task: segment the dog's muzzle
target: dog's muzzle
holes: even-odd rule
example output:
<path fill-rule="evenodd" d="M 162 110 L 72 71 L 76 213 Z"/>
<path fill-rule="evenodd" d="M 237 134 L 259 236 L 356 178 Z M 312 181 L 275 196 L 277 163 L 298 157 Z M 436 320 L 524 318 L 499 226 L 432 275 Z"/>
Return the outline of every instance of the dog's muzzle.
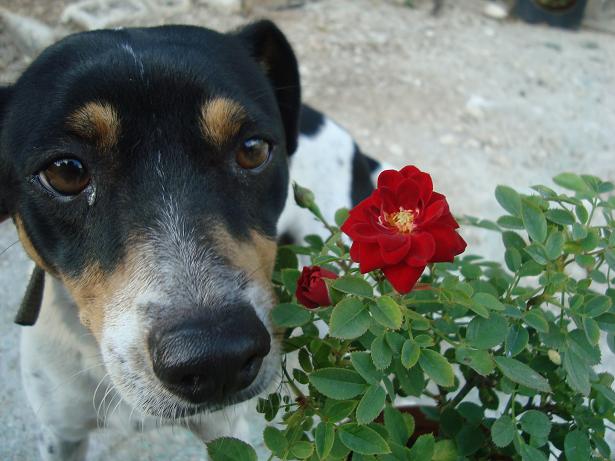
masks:
<path fill-rule="evenodd" d="M 255 380 L 264 359 L 270 351 L 271 338 L 267 330 L 256 314 L 252 306 L 248 304 L 224 306 L 178 319 L 172 323 L 168 321 L 154 326 L 148 338 L 148 342 L 154 373 L 165 387 L 175 394 L 195 404 L 225 402 L 234 394 L 246 388 Z"/>

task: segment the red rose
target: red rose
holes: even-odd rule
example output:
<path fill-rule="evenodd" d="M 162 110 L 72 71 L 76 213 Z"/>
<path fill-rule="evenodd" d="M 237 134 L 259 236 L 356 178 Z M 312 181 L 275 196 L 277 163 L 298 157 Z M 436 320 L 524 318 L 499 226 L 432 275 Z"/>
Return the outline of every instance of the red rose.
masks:
<path fill-rule="evenodd" d="M 408 166 L 399 171 L 391 170 L 382 171 L 378 179 L 378 187 L 371 195 L 350 211 L 349 217 L 341 228 L 353 241 L 350 251 L 351 258 L 360 264 L 360 272 L 366 273 L 380 268 L 396 290 L 401 293 L 407 293 L 412 289 L 428 263 L 437 262 L 452 262 L 455 256 L 463 252 L 467 244 L 456 231 L 459 226 L 450 213 L 445 196 L 433 191 L 433 184 L 430 175 L 413 166 Z"/>
<path fill-rule="evenodd" d="M 310 309 L 322 306 L 329 306 L 331 302 L 326 285 L 323 278 L 334 279 L 338 278 L 337 274 L 317 266 L 305 266 L 297 282 L 297 288 L 295 294 L 299 302 Z"/>

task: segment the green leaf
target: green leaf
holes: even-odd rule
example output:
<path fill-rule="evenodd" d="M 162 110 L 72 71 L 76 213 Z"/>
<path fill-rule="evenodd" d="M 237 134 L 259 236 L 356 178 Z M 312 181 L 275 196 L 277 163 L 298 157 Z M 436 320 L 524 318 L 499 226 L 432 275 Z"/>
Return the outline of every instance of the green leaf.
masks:
<path fill-rule="evenodd" d="M 454 374 L 453 369 L 449 362 L 439 353 L 430 349 L 424 349 L 421 353 L 419 360 L 419 364 L 422 370 L 439 385 L 445 387 L 451 387 L 454 383 Z"/>
<path fill-rule="evenodd" d="M 491 294 L 483 292 L 477 292 L 472 298 L 475 303 L 480 305 L 488 309 L 496 311 L 502 311 L 506 308 L 504 306 L 496 297 Z"/>
<path fill-rule="evenodd" d="M 612 305 L 612 301 L 610 297 L 603 295 L 597 295 L 590 299 L 584 307 L 582 313 L 585 315 L 593 318 L 602 315 L 610 309 Z"/>
<path fill-rule="evenodd" d="M 351 352 L 351 361 L 354 368 L 368 383 L 373 384 L 379 383 L 383 376 L 382 372 L 376 369 L 369 353 L 367 352 L 357 352 Z"/>
<path fill-rule="evenodd" d="M 550 221 L 560 225 L 570 225 L 574 224 L 575 220 L 574 215 L 570 211 L 561 209 L 551 209 L 545 212 L 545 217 Z"/>
<path fill-rule="evenodd" d="M 521 442 L 519 451 L 521 455 L 523 461 L 548 461 L 544 453 L 540 450 L 530 445 L 528 445 L 523 442 Z"/>
<path fill-rule="evenodd" d="M 328 397 L 339 400 L 343 400 L 352 398 L 365 391 L 366 384 L 359 374 L 351 370 L 339 368 L 324 368 L 315 371 L 309 375 L 310 382 L 319 392 Z"/>
<path fill-rule="evenodd" d="M 294 294 L 296 290 L 297 286 L 297 282 L 300 275 L 300 271 L 296 269 L 282 269 L 281 274 L 282 281 L 286 289 L 289 293 Z"/>
<path fill-rule="evenodd" d="M 527 387 L 543 392 L 551 392 L 550 386 L 547 380 L 542 376 L 527 365 L 515 359 L 504 357 L 496 357 L 495 360 L 498 367 L 506 377 L 512 381 Z"/>
<path fill-rule="evenodd" d="M 589 367 L 585 361 L 575 352 L 570 349 L 563 354 L 563 359 L 562 363 L 567 375 L 566 381 L 571 388 L 580 393 L 587 396 L 590 392 L 589 371 Z"/>
<path fill-rule="evenodd" d="M 335 289 L 344 293 L 355 295 L 361 297 L 372 297 L 373 293 L 373 290 L 371 286 L 366 280 L 361 277 L 353 277 L 347 276 L 335 280 L 331 286 Z"/>
<path fill-rule="evenodd" d="M 257 456 L 255 450 L 248 444 L 238 439 L 229 437 L 224 437 L 222 438 L 218 438 L 207 444 L 207 450 L 209 457 L 212 461 L 235 461 L 239 460 L 252 461 L 257 461 Z"/>
<path fill-rule="evenodd" d="M 374 364 L 377 369 L 382 370 L 386 368 L 390 365 L 392 357 L 392 352 L 389 346 L 386 341 L 384 336 L 377 336 L 373 341 L 371 345 L 371 353 L 372 359 Z"/>
<path fill-rule="evenodd" d="M 411 434 L 409 432 L 403 416 L 400 411 L 390 406 L 386 406 L 384 410 L 384 423 L 391 439 L 393 441 L 403 446 L 405 446 Z"/>
<path fill-rule="evenodd" d="M 409 457 L 411 460 L 422 461 L 428 461 L 432 460 L 435 448 L 435 440 L 433 434 L 424 434 L 419 437 L 411 448 L 410 450 Z"/>
<path fill-rule="evenodd" d="M 548 258 L 544 247 L 541 243 L 534 242 L 527 246 L 524 250 L 535 262 L 541 265 L 546 265 L 548 262 Z"/>
<path fill-rule="evenodd" d="M 487 351 L 481 350 L 473 350 L 461 347 L 455 350 L 456 361 L 461 364 L 466 365 L 470 367 L 482 376 L 486 376 L 494 370 L 495 364 L 491 356 Z"/>
<path fill-rule="evenodd" d="M 587 338 L 590 344 L 594 346 L 598 345 L 600 338 L 600 329 L 598 323 L 594 319 L 587 317 L 583 317 L 583 327 Z"/>
<path fill-rule="evenodd" d="M 468 456 L 476 452 L 484 445 L 486 437 L 481 430 L 477 430 L 477 428 L 470 425 L 463 425 L 455 437 L 456 444 L 460 455 L 464 456 Z"/>
<path fill-rule="evenodd" d="M 420 348 L 413 340 L 407 339 L 403 344 L 401 354 L 401 362 L 404 367 L 408 369 L 413 367 L 418 361 L 420 354 Z"/>
<path fill-rule="evenodd" d="M 339 426 L 338 433 L 340 440 L 346 447 L 355 452 L 364 455 L 389 454 L 391 450 L 385 440 L 374 430 L 366 426 L 359 425 L 354 423 L 350 423 Z"/>
<path fill-rule="evenodd" d="M 441 440 L 435 443 L 433 457 L 430 459 L 433 461 L 457 461 L 458 457 L 457 450 L 454 441 L 450 440 Z"/>
<path fill-rule="evenodd" d="M 521 198 L 519 194 L 513 189 L 507 186 L 500 185 L 496 187 L 495 194 L 496 199 L 501 206 L 509 213 L 514 216 L 521 216 Z"/>
<path fill-rule="evenodd" d="M 615 314 L 609 312 L 596 317 L 595 319 L 600 329 L 609 333 L 615 333 Z"/>
<path fill-rule="evenodd" d="M 304 441 L 296 441 L 290 448 L 290 453 L 299 459 L 305 459 L 309 458 L 312 454 L 314 450 L 314 444 L 310 442 Z"/>
<path fill-rule="evenodd" d="M 547 438 L 551 430 L 552 423 L 547 415 L 540 411 L 536 410 L 528 410 L 520 418 L 521 429 L 532 436 L 539 438 Z"/>
<path fill-rule="evenodd" d="M 370 305 L 370 312 L 375 320 L 380 324 L 386 328 L 390 328 L 396 330 L 400 328 L 402 323 L 402 314 L 400 306 L 389 296 L 383 296 L 376 299 L 376 304 Z"/>
<path fill-rule="evenodd" d="M 588 461 L 591 457 L 591 447 L 590 442 L 586 434 L 577 429 L 567 434 L 564 441 L 564 451 L 567 461 Z"/>
<path fill-rule="evenodd" d="M 564 233 L 557 231 L 551 233 L 547 239 L 545 246 L 545 251 L 546 255 L 550 261 L 553 261 L 559 257 L 562 253 L 565 240 Z"/>
<path fill-rule="evenodd" d="M 349 210 L 346 208 L 339 208 L 335 213 L 334 219 L 338 227 L 341 227 L 343 224 L 347 219 L 349 215 Z"/>
<path fill-rule="evenodd" d="M 519 218 L 515 216 L 510 216 L 502 216 L 497 219 L 496 223 L 500 226 L 507 229 L 523 230 L 524 228 L 523 221 Z"/>
<path fill-rule="evenodd" d="M 553 181 L 558 185 L 564 188 L 578 192 L 587 192 L 588 188 L 586 184 L 581 177 L 573 173 L 562 173 L 553 178 Z"/>
<path fill-rule="evenodd" d="M 367 310 L 361 301 L 355 298 L 345 298 L 334 307 L 329 324 L 330 328 L 330 335 L 337 338 L 346 339 L 354 339 L 364 334 L 369 327 L 371 319 Z"/>
<path fill-rule="evenodd" d="M 496 446 L 501 448 L 509 445 L 512 441 L 516 432 L 515 424 L 510 416 L 506 415 L 502 415 L 501 417 L 496 420 L 493 424 L 491 428 L 491 436 L 492 440 Z"/>
<path fill-rule="evenodd" d="M 507 266 L 510 271 L 515 272 L 521 267 L 522 261 L 521 254 L 517 249 L 513 248 L 508 248 L 505 252 L 505 261 Z"/>
<path fill-rule="evenodd" d="M 347 401 L 343 400 L 342 401 L 334 400 L 327 400 L 323 409 L 323 414 L 327 419 L 327 421 L 333 423 L 338 422 L 344 419 L 350 415 L 357 405 L 358 402 L 354 400 Z"/>
<path fill-rule="evenodd" d="M 373 421 L 381 412 L 384 406 L 386 395 L 386 393 L 384 389 L 378 385 L 371 385 L 361 399 L 356 410 L 356 419 L 359 424 L 367 424 Z"/>
<path fill-rule="evenodd" d="M 524 224 L 529 236 L 535 241 L 542 243 L 544 242 L 547 236 L 547 225 L 545 216 L 538 206 L 526 199 L 522 200 L 522 217 Z"/>
<path fill-rule="evenodd" d="M 523 351 L 527 345 L 529 341 L 529 334 L 527 330 L 522 326 L 518 325 L 513 325 L 510 329 L 506 337 L 505 344 L 505 348 L 506 356 L 513 357 L 517 355 Z"/>
<path fill-rule="evenodd" d="M 469 322 L 466 334 L 466 340 L 474 347 L 478 349 L 489 349 L 504 342 L 508 332 L 508 323 L 505 318 L 498 314 L 492 314 L 489 319 L 484 319 L 480 317 L 476 317 Z"/>
<path fill-rule="evenodd" d="M 317 455 L 322 460 L 326 459 L 331 451 L 335 438 L 334 428 L 334 424 L 326 422 L 320 422 L 316 428 L 314 432 L 314 442 Z"/>
<path fill-rule="evenodd" d="M 273 322 L 278 326 L 290 328 L 304 325 L 311 320 L 311 312 L 297 304 L 291 303 L 282 303 L 273 308 L 271 315 Z"/>
<path fill-rule="evenodd" d="M 282 457 L 284 452 L 288 447 L 288 443 L 285 437 L 283 432 L 271 426 L 269 426 L 264 429 L 263 437 L 266 447 L 273 453 L 278 457 Z"/>
<path fill-rule="evenodd" d="M 595 383 L 591 385 L 595 390 L 599 392 L 604 397 L 613 405 L 615 405 L 615 393 L 611 388 L 599 383 Z"/>
<path fill-rule="evenodd" d="M 549 326 L 547 321 L 544 317 L 541 310 L 532 310 L 525 313 L 524 316 L 524 320 L 529 326 L 533 328 L 537 331 L 541 333 L 547 333 L 549 330 Z"/>

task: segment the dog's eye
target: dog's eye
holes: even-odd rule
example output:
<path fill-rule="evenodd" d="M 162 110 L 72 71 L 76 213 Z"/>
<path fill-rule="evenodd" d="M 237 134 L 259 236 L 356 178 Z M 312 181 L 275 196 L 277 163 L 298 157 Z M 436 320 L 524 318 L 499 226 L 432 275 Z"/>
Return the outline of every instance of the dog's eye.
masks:
<path fill-rule="evenodd" d="M 271 144 L 263 139 L 261 138 L 250 138 L 243 143 L 236 156 L 236 160 L 239 166 L 245 169 L 254 169 L 264 164 L 269 158 L 271 151 Z"/>
<path fill-rule="evenodd" d="M 90 174 L 79 160 L 73 159 L 62 159 L 55 161 L 44 170 L 39 173 L 39 177 L 43 186 L 52 192 L 67 196 L 77 195 L 86 188 L 90 181 Z"/>

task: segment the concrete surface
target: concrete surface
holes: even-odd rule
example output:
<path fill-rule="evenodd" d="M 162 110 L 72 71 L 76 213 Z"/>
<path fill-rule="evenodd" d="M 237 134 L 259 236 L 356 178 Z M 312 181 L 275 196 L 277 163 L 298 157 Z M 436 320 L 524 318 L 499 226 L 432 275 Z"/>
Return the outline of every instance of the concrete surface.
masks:
<path fill-rule="evenodd" d="M 524 188 L 537 183 L 547 183 L 557 173 L 573 169 L 615 180 L 615 95 L 615 41 L 613 35 L 586 30 L 574 33 L 542 27 L 531 27 L 513 20 L 495 21 L 481 15 L 485 3 L 479 0 L 449 1 L 438 18 L 429 16 L 430 3 L 418 0 L 416 10 L 380 0 L 332 0 L 307 3 L 303 8 L 266 9 L 255 6 L 249 16 L 226 14 L 195 0 L 188 12 L 147 16 L 123 24 L 191 23 L 226 30 L 259 16 L 269 16 L 278 22 L 296 49 L 301 65 L 305 99 L 334 117 L 351 131 L 366 152 L 397 165 L 412 163 L 432 173 L 437 189 L 448 195 L 453 213 L 495 217 L 499 211 L 492 192 L 500 182 Z M 11 322 L 24 289 L 30 265 L 18 244 L 12 223 L 3 223 L 0 230 L 0 262 L 0 460 L 36 460 L 34 414 L 25 401 L 19 378 L 18 347 L 19 328 Z M 89 460 L 204 460 L 203 449 L 196 440 L 180 429 L 159 431 L 130 438 L 104 431 L 93 438 Z M 76 30 L 74 25 L 59 23 L 67 1 L 2 0 L 2 5 L 12 12 L 45 21 L 60 35 Z M 0 82 L 11 82 L 32 59 L 0 22 Z M 473 231 L 465 233 L 470 244 L 469 251 L 494 257 L 500 253 L 500 245 L 495 236 Z M 607 353 L 607 363 L 613 369 L 613 356 Z"/>

